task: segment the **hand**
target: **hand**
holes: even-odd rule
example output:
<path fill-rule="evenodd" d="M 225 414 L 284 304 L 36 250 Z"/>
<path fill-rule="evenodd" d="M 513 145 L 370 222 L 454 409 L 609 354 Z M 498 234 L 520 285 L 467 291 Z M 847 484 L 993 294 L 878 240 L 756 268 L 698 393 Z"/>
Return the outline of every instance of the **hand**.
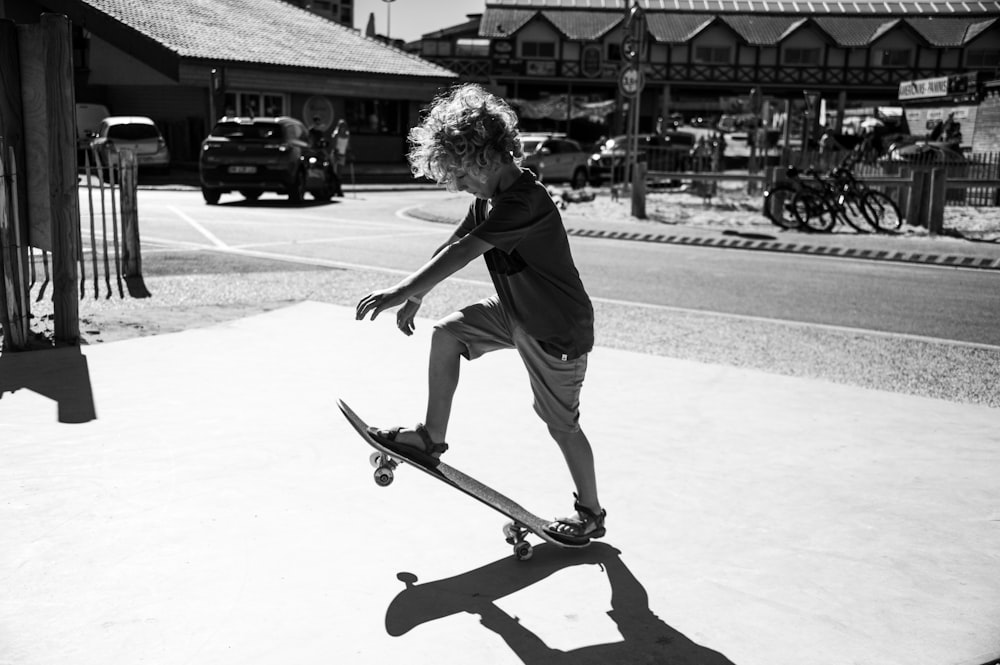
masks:
<path fill-rule="evenodd" d="M 356 309 L 356 320 L 362 320 L 371 312 L 371 321 L 374 321 L 380 313 L 386 310 L 397 306 L 403 303 L 406 299 L 404 295 L 394 288 L 374 291 L 360 300 Z"/>
<path fill-rule="evenodd" d="M 397 325 L 401 331 L 408 336 L 412 335 L 415 329 L 414 319 L 420 307 L 421 303 L 411 299 L 406 301 L 402 307 L 397 311 Z"/>

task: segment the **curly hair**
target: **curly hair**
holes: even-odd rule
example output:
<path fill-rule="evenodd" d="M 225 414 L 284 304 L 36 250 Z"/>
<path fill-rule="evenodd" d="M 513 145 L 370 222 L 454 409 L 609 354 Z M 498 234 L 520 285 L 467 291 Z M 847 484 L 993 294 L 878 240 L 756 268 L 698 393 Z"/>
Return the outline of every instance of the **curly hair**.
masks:
<path fill-rule="evenodd" d="M 482 178 L 485 173 L 500 164 L 511 163 L 520 164 L 523 154 L 517 126 L 518 120 L 516 114 L 506 102 L 475 84 L 461 84 L 436 97 L 425 111 L 422 122 L 409 131 L 410 149 L 408 155 L 411 171 L 415 177 L 425 177 L 453 189 L 456 172 L 462 170 L 476 178 Z"/>

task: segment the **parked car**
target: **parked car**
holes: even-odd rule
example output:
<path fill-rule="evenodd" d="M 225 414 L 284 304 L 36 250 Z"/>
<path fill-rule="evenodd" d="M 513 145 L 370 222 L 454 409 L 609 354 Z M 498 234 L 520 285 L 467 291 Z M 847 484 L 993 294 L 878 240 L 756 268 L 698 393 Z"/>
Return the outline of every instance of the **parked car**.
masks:
<path fill-rule="evenodd" d="M 75 119 L 77 146 L 78 166 L 82 167 L 85 163 L 84 158 L 84 152 L 88 150 L 93 140 L 97 135 L 102 120 L 111 115 L 107 107 L 101 104 L 80 102 L 75 104 Z"/>
<path fill-rule="evenodd" d="M 307 192 L 320 201 L 327 201 L 333 196 L 342 196 L 341 185 L 326 150 L 311 144 L 308 129 L 298 119 L 282 116 L 278 117 L 225 117 L 219 120 L 201 146 L 199 162 L 199 172 L 203 197 L 208 204 L 217 204 L 222 194 L 237 190 L 247 200 L 256 200 L 265 191 L 287 194 L 291 202 L 302 202 Z"/>
<path fill-rule="evenodd" d="M 682 171 L 689 170 L 691 159 L 691 151 L 695 143 L 695 135 L 689 132 L 675 131 L 668 131 L 661 134 L 651 133 L 642 133 L 637 135 L 636 144 L 639 161 L 645 161 L 649 170 L 668 171 Z M 617 182 L 624 178 L 625 163 L 628 136 L 620 135 L 607 140 L 590 158 L 590 181 L 596 184 L 609 179 Z"/>
<path fill-rule="evenodd" d="M 589 156 L 579 143 L 558 134 L 521 134 L 522 149 L 525 155 L 522 165 L 536 173 L 543 182 L 569 182 L 573 188 L 583 188 L 589 181 Z"/>
<path fill-rule="evenodd" d="M 90 145 L 98 150 L 98 159 L 102 167 L 117 168 L 120 160 L 119 151 L 128 148 L 134 152 L 139 169 L 150 171 L 168 171 L 170 163 L 170 152 L 160 131 L 150 118 L 142 116 L 111 116 L 103 119 Z"/>

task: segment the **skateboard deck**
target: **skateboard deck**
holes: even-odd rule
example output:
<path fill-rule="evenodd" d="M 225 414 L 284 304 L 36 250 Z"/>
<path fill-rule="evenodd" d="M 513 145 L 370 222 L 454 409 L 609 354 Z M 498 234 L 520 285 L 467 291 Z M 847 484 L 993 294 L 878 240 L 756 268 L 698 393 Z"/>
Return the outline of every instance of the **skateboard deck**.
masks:
<path fill-rule="evenodd" d="M 455 468 L 441 461 L 434 467 L 429 467 L 396 451 L 386 448 L 370 435 L 367 424 L 342 400 L 338 400 L 338 407 L 355 430 L 376 452 L 370 456 L 371 465 L 376 467 L 375 482 L 380 486 L 388 486 L 393 481 L 394 473 L 400 462 L 404 462 L 476 499 L 512 520 L 503 530 L 507 542 L 514 547 L 515 556 L 520 560 L 526 560 L 532 556 L 532 545 L 524 539 L 527 534 L 532 533 L 548 543 L 565 548 L 581 548 L 589 545 L 590 541 L 569 541 L 558 539 L 544 530 L 551 521 L 540 518 L 506 496 Z"/>

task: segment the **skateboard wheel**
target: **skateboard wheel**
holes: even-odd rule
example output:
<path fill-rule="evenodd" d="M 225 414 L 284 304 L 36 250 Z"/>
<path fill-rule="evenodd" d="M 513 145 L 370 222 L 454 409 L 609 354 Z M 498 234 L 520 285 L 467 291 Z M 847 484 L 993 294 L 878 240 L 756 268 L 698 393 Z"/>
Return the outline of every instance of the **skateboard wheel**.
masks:
<path fill-rule="evenodd" d="M 385 487 L 391 484 L 394 479 L 394 475 L 391 469 L 384 467 L 379 467 L 374 474 L 376 484 L 381 487 Z"/>
<path fill-rule="evenodd" d="M 514 545 L 514 554 L 518 561 L 525 561 L 531 558 L 533 554 L 533 549 L 532 545 L 524 541 L 520 541 Z"/>
<path fill-rule="evenodd" d="M 370 463 L 373 468 L 377 468 L 382 465 L 381 458 L 381 453 L 377 452 L 372 452 L 369 458 Z"/>

